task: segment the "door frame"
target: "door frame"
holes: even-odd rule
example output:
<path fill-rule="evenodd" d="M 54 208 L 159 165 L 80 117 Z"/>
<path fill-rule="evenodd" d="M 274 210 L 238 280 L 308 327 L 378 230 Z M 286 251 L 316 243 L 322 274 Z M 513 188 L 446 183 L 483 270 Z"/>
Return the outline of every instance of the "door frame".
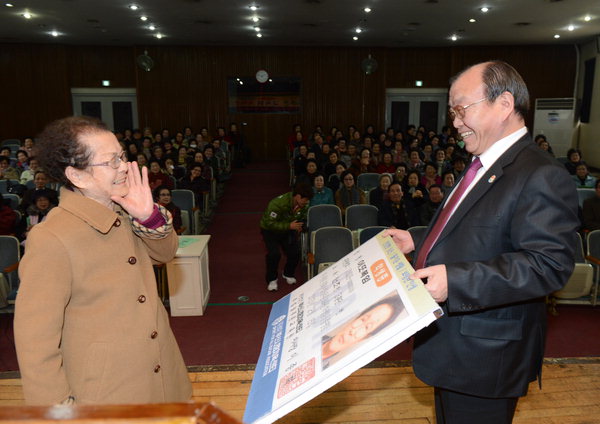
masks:
<path fill-rule="evenodd" d="M 133 128 L 139 128 L 139 123 L 137 105 L 137 92 L 135 88 L 95 88 L 77 87 L 71 89 L 71 93 L 73 112 L 74 116 L 81 116 L 81 101 L 97 101 L 101 103 L 102 113 L 102 120 L 108 127 L 111 131 L 115 131 L 114 126 L 112 110 L 112 101 L 130 101 L 132 104 L 132 115 Z"/>
<path fill-rule="evenodd" d="M 448 99 L 448 88 L 386 88 L 385 128 L 391 127 L 391 107 L 392 101 L 409 101 L 411 104 L 411 109 L 417 104 L 416 100 L 426 100 L 430 101 L 435 100 L 439 101 L 444 107 L 440 107 L 438 113 L 438 120 L 440 127 L 434 130 L 438 133 L 445 124 L 446 126 L 447 111 L 446 107 Z M 414 125 L 419 126 L 421 122 L 413 122 Z M 403 131 L 405 129 L 398 129 Z"/>

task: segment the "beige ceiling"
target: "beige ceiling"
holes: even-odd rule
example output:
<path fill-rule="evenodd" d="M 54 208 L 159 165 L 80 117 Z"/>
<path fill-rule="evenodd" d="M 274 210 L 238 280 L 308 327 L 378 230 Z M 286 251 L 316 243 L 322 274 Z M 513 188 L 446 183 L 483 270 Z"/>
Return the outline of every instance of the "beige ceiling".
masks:
<path fill-rule="evenodd" d="M 573 44 L 591 40 L 600 35 L 600 0 L 257 0 L 262 38 L 257 38 L 251 19 L 250 1 L 230 0 L 136 0 L 141 9 L 134 12 L 126 7 L 134 1 L 102 0 L 13 0 L 14 7 L 0 6 L 0 43 L 39 43 L 154 46 L 159 45 L 238 45 L 261 46 L 285 45 L 304 46 L 383 46 L 396 47 L 505 44 Z M 147 26 L 153 22 L 165 38 L 155 39 Z M 364 29 L 357 42 L 352 40 L 357 24 Z M 34 16 L 27 21 L 21 15 L 26 9 Z M 486 15 L 478 10 L 484 5 L 491 7 Z M 145 24 L 139 18 L 143 13 L 150 18 Z M 57 30 L 61 35 L 55 38 L 47 33 Z M 369 5 L 373 10 L 368 15 L 362 10 Z M 453 43 L 448 37 L 457 34 L 459 39 Z M 593 18 L 588 22 L 582 20 L 587 14 Z M 553 39 L 554 34 L 561 34 L 560 40 Z M 469 18 L 476 18 L 476 23 L 468 23 Z M 576 27 L 572 32 L 566 28 L 570 25 Z"/>

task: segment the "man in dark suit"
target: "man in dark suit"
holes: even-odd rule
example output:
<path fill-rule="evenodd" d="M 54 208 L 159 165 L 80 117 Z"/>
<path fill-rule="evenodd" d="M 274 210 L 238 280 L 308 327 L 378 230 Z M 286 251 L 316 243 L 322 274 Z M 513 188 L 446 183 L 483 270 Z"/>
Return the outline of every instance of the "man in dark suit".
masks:
<path fill-rule="evenodd" d="M 423 279 L 427 290 L 443 308 L 446 315 L 415 335 L 413 362 L 415 375 L 435 388 L 437 424 L 511 423 L 519 396 L 526 394 L 530 382 L 540 377 L 545 342 L 546 324 L 545 296 L 561 288 L 566 282 L 574 266 L 575 231 L 578 225 L 576 192 L 568 175 L 557 162 L 533 143 L 524 124 L 529 104 L 528 91 L 520 75 L 507 63 L 495 61 L 478 64 L 466 69 L 453 80 L 449 95 L 450 117 L 465 143 L 466 150 L 474 156 L 473 161 L 458 183 L 438 210 L 422 240 L 413 240 L 407 231 L 387 230 L 404 253 L 414 250 L 416 260 L 414 277 Z"/>

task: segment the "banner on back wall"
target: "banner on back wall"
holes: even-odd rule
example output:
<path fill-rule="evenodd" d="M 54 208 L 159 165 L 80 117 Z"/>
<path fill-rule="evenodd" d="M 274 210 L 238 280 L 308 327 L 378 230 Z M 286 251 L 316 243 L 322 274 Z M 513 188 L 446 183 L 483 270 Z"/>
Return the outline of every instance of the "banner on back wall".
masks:
<path fill-rule="evenodd" d="M 392 240 L 381 233 L 376 236 L 274 304 L 270 314 L 244 417 L 244 423 L 270 423 L 299 407 L 400 343 L 441 316 L 442 310 L 425 289 L 421 281 L 408 278 L 414 270 Z"/>

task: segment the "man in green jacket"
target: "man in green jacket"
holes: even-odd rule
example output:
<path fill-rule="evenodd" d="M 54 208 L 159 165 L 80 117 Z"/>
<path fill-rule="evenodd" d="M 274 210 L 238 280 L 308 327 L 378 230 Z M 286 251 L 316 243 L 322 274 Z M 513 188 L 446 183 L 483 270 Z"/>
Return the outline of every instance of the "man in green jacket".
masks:
<path fill-rule="evenodd" d="M 271 200 L 260 221 L 261 232 L 267 249 L 266 262 L 266 281 L 270 292 L 278 289 L 278 265 L 281 257 L 280 248 L 284 251 L 287 258 L 283 273 L 283 277 L 288 284 L 295 284 L 296 280 L 294 276 L 297 265 L 300 258 L 300 251 L 299 234 L 303 228 L 303 222 L 306 218 L 309 202 L 313 195 L 312 189 L 309 185 L 301 183 L 295 186 L 292 192 L 285 193 Z"/>

